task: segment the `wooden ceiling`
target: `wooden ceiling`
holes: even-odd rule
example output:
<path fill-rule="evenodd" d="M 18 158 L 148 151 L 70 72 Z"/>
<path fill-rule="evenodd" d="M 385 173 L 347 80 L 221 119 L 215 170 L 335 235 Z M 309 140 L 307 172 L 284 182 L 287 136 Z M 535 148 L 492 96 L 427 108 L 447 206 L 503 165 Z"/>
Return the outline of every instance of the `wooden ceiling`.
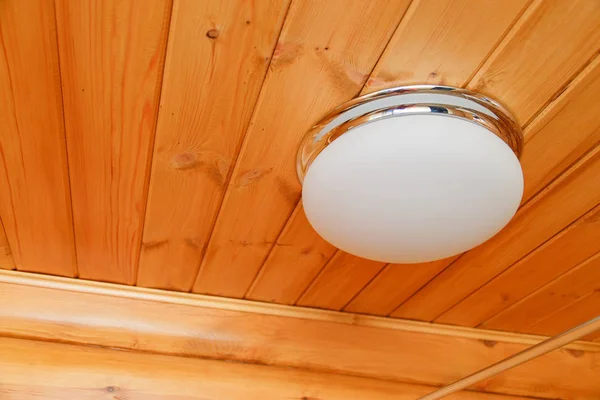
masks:
<path fill-rule="evenodd" d="M 553 334 L 599 314 L 600 301 L 600 2 L 596 0 L 235 0 L 156 0 L 134 1 L 7 0 L 0 3 L 0 212 L 5 234 L 0 234 L 0 268 L 116 283 L 508 331 Z M 415 83 L 439 83 L 464 87 L 490 95 L 510 108 L 524 128 L 526 143 L 522 161 L 526 184 L 522 207 L 511 223 L 494 238 L 461 256 L 421 265 L 391 265 L 360 259 L 331 247 L 311 229 L 303 212 L 294 165 L 298 141 L 319 118 L 344 101 L 385 87 Z"/>

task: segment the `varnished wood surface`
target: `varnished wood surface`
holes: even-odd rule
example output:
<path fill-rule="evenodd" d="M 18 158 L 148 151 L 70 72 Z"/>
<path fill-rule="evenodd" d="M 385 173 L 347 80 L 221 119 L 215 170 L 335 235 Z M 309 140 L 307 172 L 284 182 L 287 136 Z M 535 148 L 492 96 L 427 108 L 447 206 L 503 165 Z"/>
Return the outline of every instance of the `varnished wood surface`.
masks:
<path fill-rule="evenodd" d="M 385 263 L 359 258 L 342 251 L 338 251 L 335 256 L 331 259 L 297 302 L 298 305 L 320 308 L 339 310 L 343 309 L 352 299 L 354 293 L 356 293 L 365 286 L 385 267 Z"/>
<path fill-rule="evenodd" d="M 384 316 L 388 315 L 394 311 L 398 306 L 406 301 L 417 291 L 422 287 L 434 276 L 441 272 L 445 267 L 453 262 L 458 257 L 456 256 L 449 259 L 444 259 L 427 263 L 420 264 L 416 269 L 414 264 L 390 264 L 367 285 L 344 309 L 351 312 L 366 313 Z M 384 293 L 390 293 L 390 295 L 381 295 Z"/>
<path fill-rule="evenodd" d="M 590 295 L 595 292 L 600 281 L 600 253 L 587 259 L 559 277 L 487 321 L 482 326 L 489 328 L 503 327 L 508 330 L 526 330 L 531 325 L 535 324 L 537 320 L 528 316 L 542 315 L 538 309 L 548 307 L 554 310 L 559 310 L 585 296 Z"/>
<path fill-rule="evenodd" d="M 250 299 L 274 302 L 293 305 L 304 293 L 323 268 L 336 252 L 336 248 L 321 238 L 310 226 L 300 201 L 287 223 L 245 297 Z"/>
<path fill-rule="evenodd" d="M 566 86 L 600 49 L 600 5 L 597 1 L 581 0 L 566 1 L 558 0 L 534 0 L 527 10 L 498 47 L 490 56 L 467 86 L 470 89 L 484 93 L 502 101 L 515 115 L 521 124 L 526 124 Z"/>
<path fill-rule="evenodd" d="M 142 225 L 146 201 L 146 189 L 150 156 L 153 142 L 171 5 L 170 0 L 160 0 L 117 2 L 98 0 L 75 2 L 68 0 L 57 0 L 56 14 L 65 115 L 65 122 L 77 256 L 79 277 L 131 284 L 135 283 L 140 249 Z"/>
<path fill-rule="evenodd" d="M 14 307 L 0 307 L 0 335 L 100 346 L 184 356 L 222 359 L 268 365 L 434 385 L 448 383 L 540 341 L 540 337 L 365 316 L 311 309 L 212 297 L 50 277 L 39 278 L 12 271 L 0 272 L 0 304 L 14 304 Z M 578 342 L 480 384 L 475 389 L 490 392 L 515 394 L 547 398 L 591 399 L 590 394 L 600 394 L 600 383 L 596 378 L 599 371 L 600 344 Z"/>
<path fill-rule="evenodd" d="M 56 37 L 57 28 L 54 13 L 54 0 L 32 0 L 28 1 L 1 1 L 0 6 L 0 215 L 16 266 L 20 270 L 48 273 L 66 276 L 75 276 L 77 272 L 75 253 L 64 128 L 59 60 Z"/>
<path fill-rule="evenodd" d="M 493 0 L 484 2 L 476 0 L 413 0 L 411 5 L 367 83 L 367 92 L 390 86 L 419 83 L 442 84 L 460 87 L 464 86 L 501 41 L 529 4 L 530 0 Z"/>
<path fill-rule="evenodd" d="M 149 2 L 5 0 L 0 2 L 0 216 L 7 239 L 0 233 L 0 267 L 149 287 L 458 325 L 550 334 L 598 313 L 594 270 L 581 267 L 598 253 L 600 102 L 600 2 L 593 0 L 380 0 L 371 1 L 271 0 L 249 2 L 238 0 L 153 0 Z M 338 251 L 315 233 L 304 216 L 294 165 L 299 138 L 328 111 L 350 98 L 394 85 L 436 83 L 466 87 L 494 97 L 513 111 L 526 132 L 522 163 L 526 187 L 521 208 L 511 223 L 493 239 L 458 257 L 419 265 L 384 265 Z M 559 309 L 542 294 L 549 286 L 566 290 Z"/>
<path fill-rule="evenodd" d="M 600 56 L 596 56 L 592 61 L 575 79 L 558 98 L 551 103 L 525 130 L 525 144 L 521 162 L 524 167 L 524 179 L 525 185 L 523 202 L 527 201 L 560 175 L 566 168 L 584 155 L 596 144 L 600 142 L 600 100 L 597 95 L 600 90 Z"/>
<path fill-rule="evenodd" d="M 205 2 L 189 0 L 176 2 L 174 7 L 156 139 L 138 282 L 142 286 L 189 291 L 195 277 L 230 175 L 262 85 L 288 6 L 289 0 L 275 0 L 251 2 L 237 0 Z"/>
<path fill-rule="evenodd" d="M 577 300 L 569 304 L 564 307 L 560 307 L 554 312 L 546 314 L 543 318 L 528 326 L 527 330 L 531 332 L 549 332 L 552 334 L 557 334 L 576 325 L 581 321 L 589 320 L 596 317 L 600 308 L 600 292 L 596 290 L 581 297 Z M 584 339 L 589 340 L 600 341 L 600 333 L 596 332 L 589 335 Z"/>
<path fill-rule="evenodd" d="M 4 399 L 34 400 L 42 398 L 55 400 L 72 399 L 100 400 L 109 399 L 148 400 L 210 400 L 233 399 L 261 400 L 268 399 L 373 400 L 413 400 L 433 391 L 434 387 L 323 373 L 314 373 L 285 368 L 277 368 L 265 366 L 131 352 L 9 338 L 0 338 L 0 397 Z M 527 400 L 522 397 L 484 394 L 466 391 L 447 397 L 451 400 Z"/>

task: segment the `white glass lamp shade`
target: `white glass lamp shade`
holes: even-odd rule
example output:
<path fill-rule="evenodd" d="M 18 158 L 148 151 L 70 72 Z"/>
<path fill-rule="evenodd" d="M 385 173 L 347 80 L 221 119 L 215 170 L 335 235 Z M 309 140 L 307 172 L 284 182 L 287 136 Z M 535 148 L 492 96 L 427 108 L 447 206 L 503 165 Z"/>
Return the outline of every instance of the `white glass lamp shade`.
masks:
<path fill-rule="evenodd" d="M 432 114 L 428 115 L 407 115 L 385 118 L 354 127 L 327 145 L 316 157 L 306 171 L 303 184 L 303 204 L 309 222 L 324 239 L 344 251 L 365 258 L 392 263 L 416 263 L 440 259 L 461 253 L 486 241 L 503 228 L 514 215 L 520 203 L 523 191 L 523 176 L 519 160 L 509 145 L 495 134 L 481 125 L 452 116 Z"/>

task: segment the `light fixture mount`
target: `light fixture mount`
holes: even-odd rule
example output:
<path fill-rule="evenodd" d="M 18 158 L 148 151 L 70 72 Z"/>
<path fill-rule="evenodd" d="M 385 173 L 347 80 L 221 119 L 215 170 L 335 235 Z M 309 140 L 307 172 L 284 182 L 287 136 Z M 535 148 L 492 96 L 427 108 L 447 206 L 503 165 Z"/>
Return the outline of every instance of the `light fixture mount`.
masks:
<path fill-rule="evenodd" d="M 301 143 L 297 156 L 297 173 L 302 185 L 304 210 L 311 225 L 327 241 L 348 253 L 378 261 L 398 263 L 414 263 L 431 261 L 455 255 L 479 245 L 493 236 L 509 222 L 519 206 L 523 191 L 523 176 L 519 160 L 523 145 L 523 134 L 511 114 L 499 103 L 485 96 L 468 90 L 445 86 L 415 85 L 387 89 L 353 99 L 329 113 L 306 134 Z"/>
<path fill-rule="evenodd" d="M 448 116 L 465 120 L 482 126 L 499 137 L 512 149 L 516 156 L 520 158 L 524 142 L 522 130 L 506 108 L 491 98 L 466 89 L 439 85 L 411 85 L 384 89 L 352 99 L 331 111 L 309 130 L 302 140 L 297 155 L 297 172 L 299 180 L 303 182 L 306 172 L 314 159 L 332 142 L 355 127 L 383 119 L 411 115 L 437 115 Z"/>

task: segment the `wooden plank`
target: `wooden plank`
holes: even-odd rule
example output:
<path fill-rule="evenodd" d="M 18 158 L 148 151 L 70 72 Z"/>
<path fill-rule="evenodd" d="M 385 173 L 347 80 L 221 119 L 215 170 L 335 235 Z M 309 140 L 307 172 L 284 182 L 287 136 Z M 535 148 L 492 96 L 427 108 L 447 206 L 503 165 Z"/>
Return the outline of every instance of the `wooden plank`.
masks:
<path fill-rule="evenodd" d="M 310 285 L 302 296 L 297 302 L 298 305 L 310 307 L 322 308 L 336 310 L 341 310 L 352 300 L 353 296 L 365 286 L 385 267 L 386 263 L 369 260 L 354 256 L 342 251 L 338 251 L 329 262 L 317 277 Z"/>
<path fill-rule="evenodd" d="M 169 0 L 152 0 L 143 2 L 79 1 L 57 0 L 56 10 L 63 90 L 76 246 L 80 277 L 131 284 L 135 282 L 139 255 L 149 167 L 156 118 L 171 5 Z"/>
<path fill-rule="evenodd" d="M 521 160 L 523 167 L 525 187 L 523 198 L 523 203 L 528 200 L 567 168 L 600 141 L 600 98 L 598 94 L 600 90 L 600 55 L 572 82 L 564 93 L 547 107 L 542 114 L 529 125 L 525 131 L 526 142 Z"/>
<path fill-rule="evenodd" d="M 525 124 L 529 121 L 564 88 L 600 49 L 600 2 L 585 0 L 564 1 L 560 0 L 535 0 L 498 48 L 488 59 L 469 84 L 468 88 L 491 96 L 510 108 L 521 123 Z"/>
<path fill-rule="evenodd" d="M 398 24 L 408 4 L 408 0 L 355 2 L 340 0 L 323 1 L 311 0 L 292 3 L 285 23 L 251 123 L 223 203 L 193 290 L 197 292 L 234 297 L 244 296 L 300 198 L 300 186 L 296 177 L 295 156 L 299 140 L 322 115 L 340 103 L 355 96 L 360 90 Z"/>
<path fill-rule="evenodd" d="M 0 125 L 2 130 L 0 140 L 0 213 L 17 269 L 68 276 L 76 275 L 75 250 L 74 246 L 61 94 L 60 72 L 56 39 L 56 28 L 54 12 L 54 2 L 49 0 L 32 0 L 28 1 L 0 1 Z"/>
<path fill-rule="evenodd" d="M 9 244 L 3 226 L 1 219 L 0 220 L 0 269 L 14 269 L 15 267 L 14 262 Z"/>
<path fill-rule="evenodd" d="M 239 0 L 200 2 L 193 0 L 179 0 L 174 6 L 157 130 L 138 279 L 138 285 L 188 291 L 192 286 L 235 160 L 243 134 L 247 129 L 289 2 L 285 0 L 250 2 Z"/>
<path fill-rule="evenodd" d="M 327 242 L 317 234 L 306 218 L 301 201 L 300 200 L 276 241 L 267 258 L 261 267 L 248 292 L 244 297 L 249 299 L 275 302 L 292 305 L 297 301 L 326 265 L 337 252 L 337 248 Z"/>
<path fill-rule="evenodd" d="M 268 399 L 309 399 L 336 400 L 356 399 L 393 400 L 412 400 L 433 391 L 433 387 L 322 373 L 307 372 L 290 369 L 179 357 L 139 353 L 9 338 L 0 338 L 0 373 L 2 380 L 0 387 L 0 398 L 26 400 L 49 399 L 81 399 L 92 400 L 117 399 L 140 400 L 202 400 L 235 399 L 259 400 Z M 521 397 L 484 394 L 464 391 L 447 398 L 457 400 L 481 400 L 526 399 Z"/>
<path fill-rule="evenodd" d="M 429 82 L 461 85 L 465 83 L 520 14 L 527 1 L 495 1 L 483 3 L 477 0 L 443 1 L 419 0 L 412 3 L 361 93 L 366 94 L 382 88 L 400 84 Z M 258 300 L 268 300 L 290 304 L 303 292 L 329 259 L 331 247 L 315 233 L 298 206 L 270 253 L 247 297 Z M 352 261 L 361 280 L 362 271 L 359 265 L 361 259 L 355 257 Z M 435 269 L 431 269 L 433 275 L 420 277 L 423 284 L 435 275 Z M 344 294 L 346 299 L 351 299 L 357 292 Z M 293 284 L 280 285 L 282 279 Z M 385 271 L 396 271 L 400 268 L 389 268 Z M 466 36 L 476 40 L 465 41 Z M 365 268 L 370 268 L 367 260 Z M 345 255 L 345 261 L 351 259 Z M 369 312 L 365 308 L 360 312 Z M 410 65 L 410 72 L 405 71 Z"/>
<path fill-rule="evenodd" d="M 450 382 L 541 341 L 544 337 L 523 335 L 343 313 L 133 287 L 103 283 L 38 276 L 11 271 L 0 271 L 0 304 L 11 304 L 11 307 L 0 307 L 0 335 L 103 346 L 157 353 L 221 359 L 332 372 L 383 379 L 438 385 Z M 585 398 L 591 393 L 600 394 L 600 383 L 597 378 L 600 366 L 600 344 L 578 342 L 522 366 L 478 387 L 483 391 L 555 398 Z"/>
<path fill-rule="evenodd" d="M 324 266 L 336 252 L 336 248 L 321 238 L 310 226 L 300 202 L 274 246 L 248 293 L 245 297 L 254 300 L 268 301 L 291 305 L 296 302 Z"/>
<path fill-rule="evenodd" d="M 412 4 L 367 83 L 368 91 L 399 85 L 428 83 L 433 84 L 442 84 L 461 87 L 465 85 L 497 45 L 523 11 L 529 0 L 495 0 L 483 2 L 478 0 L 415 0 Z"/>
<path fill-rule="evenodd" d="M 554 312 L 548 313 L 542 318 L 525 328 L 529 332 L 544 332 L 549 335 L 555 335 L 566 330 L 592 319 L 600 315 L 600 291 L 596 290 L 587 295 L 583 296 L 577 300 L 559 309 Z M 585 340 L 597 340 L 600 336 L 600 331 L 587 336 Z"/>
<path fill-rule="evenodd" d="M 441 323 L 457 324 L 464 326 L 477 326 L 559 276 L 594 254 L 600 251 L 600 204 L 558 234 L 495 278 L 480 288 L 468 297 L 440 316 L 437 321 Z M 548 306 L 545 311 L 552 312 L 552 307 Z"/>
<path fill-rule="evenodd" d="M 391 314 L 396 317 L 432 321 L 523 257 L 549 239 L 600 202 L 600 187 L 595 184 L 600 173 L 600 146 L 597 146 L 589 153 L 519 210 L 511 222 L 499 233 L 485 243 L 466 253 L 427 285 Z"/>
<path fill-rule="evenodd" d="M 428 282 L 431 278 L 435 276 L 455 260 L 459 256 L 455 256 L 450 258 L 427 263 L 415 264 L 390 264 L 384 268 L 380 274 L 374 279 L 345 307 L 344 311 L 385 316 L 388 315 Z"/>
<path fill-rule="evenodd" d="M 549 310 L 558 310 L 597 290 L 600 279 L 600 253 L 598 253 L 562 275 L 512 306 L 483 323 L 482 326 L 487 328 L 512 331 L 525 331 L 528 326 L 545 317 Z"/>

